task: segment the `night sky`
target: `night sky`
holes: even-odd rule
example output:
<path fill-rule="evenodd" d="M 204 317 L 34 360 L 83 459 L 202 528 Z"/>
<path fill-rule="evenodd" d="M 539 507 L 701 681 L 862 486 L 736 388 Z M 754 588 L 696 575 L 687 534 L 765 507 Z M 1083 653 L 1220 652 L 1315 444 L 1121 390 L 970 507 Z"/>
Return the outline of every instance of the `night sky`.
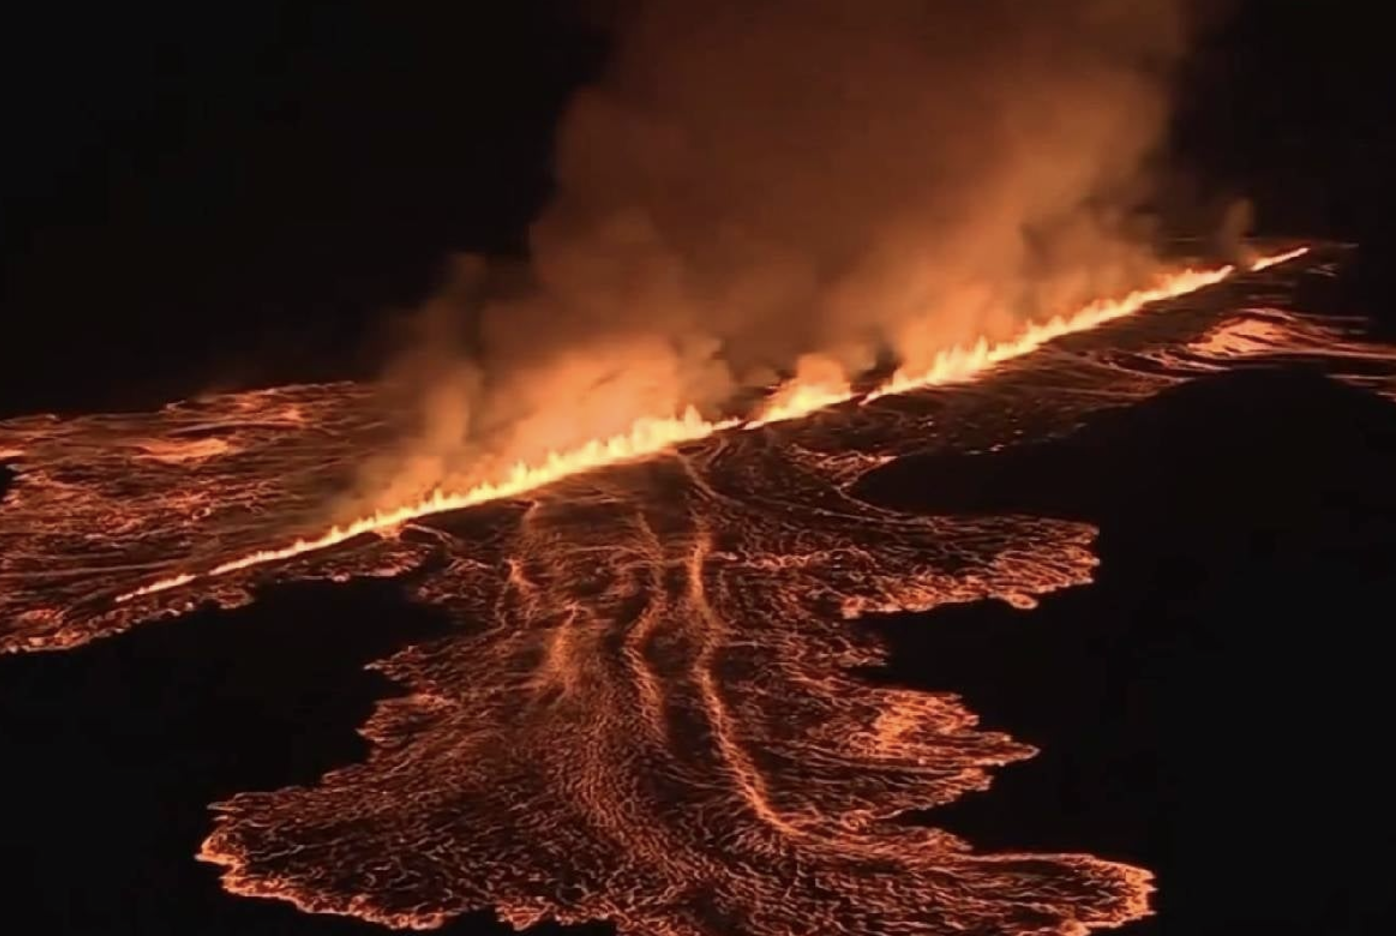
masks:
<path fill-rule="evenodd" d="M 573 2 L 536 0 L 386 8 L 365 3 L 289 4 L 256 1 L 218 10 L 163 3 L 33 5 L 5 17 L 3 67 L 7 70 L 3 188 L 3 306 L 8 337 L 0 346 L 4 412 L 148 405 L 199 390 L 371 374 L 380 365 L 384 313 L 414 306 L 431 290 L 450 251 L 515 251 L 548 192 L 551 134 L 566 96 L 604 63 L 605 42 Z M 1365 240 L 1368 262 L 1384 248 L 1383 211 L 1396 151 L 1378 31 L 1361 14 L 1362 4 L 1246 3 L 1191 58 L 1174 127 L 1172 164 L 1199 205 L 1241 195 L 1253 197 L 1264 233 Z"/>

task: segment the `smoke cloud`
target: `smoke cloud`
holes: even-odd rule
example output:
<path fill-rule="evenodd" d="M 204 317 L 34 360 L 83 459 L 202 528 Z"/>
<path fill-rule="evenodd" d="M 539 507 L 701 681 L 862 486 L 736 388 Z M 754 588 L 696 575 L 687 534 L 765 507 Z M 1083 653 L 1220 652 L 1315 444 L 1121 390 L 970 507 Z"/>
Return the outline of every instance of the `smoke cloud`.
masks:
<path fill-rule="evenodd" d="M 555 199 L 532 228 L 527 276 L 505 276 L 478 259 L 460 263 L 446 289 L 419 315 L 420 341 L 392 375 L 413 401 L 422 422 L 407 455 L 375 469 L 395 479 L 387 499 L 481 472 L 493 460 L 527 459 L 625 428 L 636 416 L 671 416 L 690 403 L 711 414 L 789 372 L 856 373 L 888 353 L 912 367 L 946 346 L 982 336 L 1001 337 L 1017 323 L 1132 287 L 1153 267 L 1148 223 L 1135 209 L 1149 195 L 1147 165 L 1168 123 L 1170 77 L 1187 44 L 1186 14 L 1182 0 L 975 0 L 643 0 L 611 4 L 614 56 L 602 80 L 576 94 L 558 131 Z"/>

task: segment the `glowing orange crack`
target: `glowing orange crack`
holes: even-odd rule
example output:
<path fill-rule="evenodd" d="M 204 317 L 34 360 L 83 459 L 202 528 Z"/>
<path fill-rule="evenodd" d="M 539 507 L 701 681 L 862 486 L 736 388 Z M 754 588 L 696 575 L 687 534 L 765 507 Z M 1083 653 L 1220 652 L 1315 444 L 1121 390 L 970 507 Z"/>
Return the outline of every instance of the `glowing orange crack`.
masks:
<path fill-rule="evenodd" d="M 200 574 L 185 573 L 159 580 L 116 598 L 117 602 L 174 588 L 200 578 L 216 576 L 334 546 L 362 534 L 387 530 L 421 517 L 512 497 L 584 470 L 652 454 L 684 442 L 698 439 L 740 424 L 736 419 L 713 423 L 702 418 L 692 406 L 679 418 L 644 418 L 637 420 L 628 432 L 592 442 L 565 453 L 550 453 L 540 465 L 515 464 L 503 480 L 482 483 L 463 492 L 434 491 L 422 500 L 393 509 L 377 511 L 343 525 L 336 525 L 317 537 L 299 539 L 284 547 L 257 551 L 223 563 Z"/>
<path fill-rule="evenodd" d="M 389 530 L 413 519 L 513 497 L 582 471 L 650 455 L 732 428 L 752 429 L 778 421 L 800 418 L 857 396 L 847 383 L 804 383 L 796 379 L 779 388 L 760 414 L 748 420 L 707 421 L 691 406 L 680 417 L 638 419 L 629 431 L 561 453 L 552 452 L 539 465 L 517 464 L 501 480 L 484 482 L 460 493 L 437 490 L 417 502 L 385 510 L 331 528 L 319 536 L 299 539 L 284 547 L 256 551 L 197 573 L 186 572 L 156 581 L 115 598 L 119 602 L 175 588 L 199 580 L 328 548 L 363 534 Z M 982 338 L 972 346 L 956 346 L 938 353 L 929 367 L 914 371 L 901 370 L 862 399 L 866 401 L 935 385 L 966 380 L 1004 361 L 1030 353 L 1055 338 L 1091 329 L 1134 313 L 1150 303 L 1183 296 L 1227 279 L 1237 268 L 1229 265 L 1209 270 L 1188 269 L 1162 276 L 1155 285 L 1134 291 L 1120 299 L 1095 301 L 1072 315 L 1029 324 L 1018 337 L 993 344 Z M 1305 255 L 1307 246 L 1253 260 L 1249 270 L 1262 270 Z"/>
<path fill-rule="evenodd" d="M 1304 255 L 1310 250 L 1307 246 L 1302 246 L 1284 252 L 1259 258 L 1252 262 L 1249 269 L 1253 272 L 1261 271 Z"/>
<path fill-rule="evenodd" d="M 992 365 L 1030 353 L 1050 341 L 1068 334 L 1089 330 L 1134 313 L 1150 303 L 1181 296 L 1220 282 L 1232 274 L 1236 267 L 1229 265 L 1211 270 L 1186 270 L 1165 276 L 1157 285 L 1133 291 L 1120 300 L 1098 300 L 1069 316 L 1057 316 L 1043 323 L 1030 323 L 1018 337 L 993 344 L 983 337 L 971 347 L 956 346 L 937 353 L 929 367 L 916 371 L 899 370 L 893 377 L 865 397 L 865 402 L 887 395 L 904 393 L 923 387 L 959 381 L 975 376 Z"/>

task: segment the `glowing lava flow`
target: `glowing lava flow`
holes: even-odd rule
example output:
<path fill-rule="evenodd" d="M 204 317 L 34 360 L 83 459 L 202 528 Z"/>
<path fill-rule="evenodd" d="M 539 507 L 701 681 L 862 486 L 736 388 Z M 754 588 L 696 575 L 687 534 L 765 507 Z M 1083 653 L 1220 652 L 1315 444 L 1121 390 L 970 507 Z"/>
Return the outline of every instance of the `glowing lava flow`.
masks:
<path fill-rule="evenodd" d="M 559 479 L 592 468 L 650 454 L 739 425 L 737 419 L 710 423 L 691 407 L 678 419 L 641 418 L 626 433 L 601 440 L 593 440 L 582 447 L 562 453 L 551 452 L 540 465 L 515 464 L 504 479 L 479 484 L 463 492 L 450 493 L 437 489 L 422 500 L 390 510 L 380 510 L 344 525 L 336 525 L 318 537 L 299 539 L 285 547 L 258 551 L 215 566 L 201 574 L 184 573 L 157 581 L 116 598 L 117 602 L 174 588 L 200 578 L 216 576 L 334 546 L 362 534 L 387 530 L 413 519 L 515 496 Z"/>
<path fill-rule="evenodd" d="M 1105 323 L 1134 313 L 1150 303 L 1178 297 L 1220 282 L 1232 274 L 1236 268 L 1230 265 L 1211 270 L 1186 270 L 1163 277 L 1158 284 L 1132 292 L 1120 300 L 1098 300 L 1069 316 L 1057 316 L 1043 323 L 1032 323 L 1017 337 L 993 344 L 983 337 L 971 347 L 956 346 L 937 353 L 929 367 L 916 371 L 899 370 L 893 377 L 865 397 L 864 402 L 888 395 L 905 393 L 919 388 L 965 380 L 974 376 L 995 364 L 1030 353 L 1050 341 L 1065 335 L 1095 328 Z M 1291 259 L 1303 253 L 1302 249 L 1284 258 Z M 1281 260 L 1269 257 L 1271 265 Z"/>
<path fill-rule="evenodd" d="M 516 464 L 502 480 L 484 482 L 460 493 L 436 490 L 418 502 L 375 513 L 329 529 L 319 536 L 299 539 L 284 547 L 257 551 L 195 573 L 180 573 L 116 597 L 118 602 L 171 589 L 204 578 L 225 574 L 331 547 L 360 535 L 393 529 L 413 519 L 513 497 L 582 471 L 650 455 L 731 428 L 753 429 L 770 423 L 798 418 L 854 398 L 856 394 L 848 383 L 793 380 L 779 389 L 760 414 L 748 420 L 707 421 L 691 407 L 680 417 L 639 419 L 628 432 L 561 453 L 550 453 L 539 465 Z M 994 344 L 983 338 L 971 347 L 955 346 L 937 354 L 930 367 L 917 371 L 901 371 L 864 397 L 864 402 L 929 386 L 966 380 L 1001 362 L 1029 353 L 1057 337 L 1088 330 L 1134 313 L 1150 303 L 1179 297 L 1225 280 L 1237 269 L 1229 265 L 1209 270 L 1188 269 L 1162 276 L 1156 284 L 1130 293 L 1122 299 L 1097 301 L 1072 314 L 1028 325 L 1018 337 Z M 1253 260 L 1249 270 L 1261 270 L 1304 255 L 1307 246 Z"/>
<path fill-rule="evenodd" d="M 780 386 L 762 408 L 759 414 L 743 425 L 748 429 L 779 422 L 799 418 L 852 399 L 856 394 L 851 385 L 841 377 L 832 377 L 820 380 L 804 380 L 797 378 Z"/>
<path fill-rule="evenodd" d="M 1253 261 L 1249 269 L 1253 271 L 1261 271 L 1307 254 L 1309 247 L 1301 246 L 1288 251 L 1259 258 Z"/>

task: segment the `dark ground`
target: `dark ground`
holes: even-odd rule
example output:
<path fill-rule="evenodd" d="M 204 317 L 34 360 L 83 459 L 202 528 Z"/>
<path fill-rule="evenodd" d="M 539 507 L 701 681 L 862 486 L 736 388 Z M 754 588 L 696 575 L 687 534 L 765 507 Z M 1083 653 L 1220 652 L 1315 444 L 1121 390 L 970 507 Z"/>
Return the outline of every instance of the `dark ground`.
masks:
<path fill-rule="evenodd" d="M 1048 598 L 1030 614 L 989 603 L 877 620 L 895 648 L 891 668 L 868 677 L 962 692 L 987 724 L 1042 747 L 1040 757 L 1002 771 L 992 790 L 924 816 L 986 849 L 1079 850 L 1148 866 L 1159 874 L 1158 916 L 1125 934 L 1361 934 L 1389 932 L 1396 923 L 1386 858 L 1396 843 L 1396 812 L 1386 792 L 1388 660 L 1383 653 L 1396 553 L 1396 406 L 1303 370 L 1260 370 L 1201 380 L 1121 412 L 1101 414 L 1067 439 L 989 456 L 905 458 L 866 479 L 863 495 L 905 509 L 1030 512 L 1088 520 L 1100 525 L 1098 581 Z M 0 800 L 8 809 L 3 838 L 20 871 L 3 879 L 6 903 L 52 933 L 345 934 L 375 930 L 352 921 L 304 916 L 286 905 L 229 897 L 218 888 L 214 869 L 190 860 L 208 829 L 207 803 L 238 791 L 302 783 L 365 752 L 353 730 L 391 685 L 361 669 L 364 663 L 442 627 L 431 611 L 407 606 L 388 584 L 281 586 L 246 610 L 206 611 L 63 654 L 0 658 Z M 450 927 L 448 933 L 506 932 L 481 915 Z"/>
<path fill-rule="evenodd" d="M 924 816 L 985 849 L 1077 850 L 1145 865 L 1158 874 L 1157 918 L 1127 932 L 1194 934 L 1344 934 L 1392 932 L 1396 925 L 1388 855 L 1396 842 L 1396 819 L 1381 738 L 1388 732 L 1390 662 L 1383 652 L 1396 559 L 1396 414 L 1392 404 L 1309 373 L 1272 371 L 1234 374 L 1193 383 L 1118 414 L 1104 414 L 1068 440 L 989 457 L 905 458 L 864 481 L 864 496 L 900 508 L 942 512 L 1019 511 L 1091 521 L 1101 527 L 1097 583 L 1048 597 L 1031 613 L 987 603 L 880 621 L 899 651 L 886 678 L 959 690 L 985 723 L 1042 748 L 1039 758 L 1005 770 L 990 791 Z"/>
<path fill-rule="evenodd" d="M 993 790 L 933 815 L 981 846 L 1080 850 L 1142 863 L 1160 873 L 1159 915 L 1128 934 L 1375 934 L 1392 932 L 1392 811 L 1384 780 L 1386 629 L 1396 572 L 1396 407 L 1305 374 L 1251 373 L 1198 383 L 1092 424 L 1071 440 L 993 459 L 903 460 L 867 483 L 882 498 L 935 510 L 1022 508 L 1087 519 L 1101 526 L 1099 582 L 1049 598 L 1029 615 L 986 604 L 882 622 L 898 649 L 888 678 L 962 691 L 987 722 L 1044 748 L 1038 759 L 1004 770 Z M 465 4 L 449 23 L 422 14 L 377 21 L 360 5 L 243 4 L 214 21 L 204 9 L 140 4 L 89 11 L 39 4 L 7 24 L 5 138 L 0 413 L 148 405 L 205 388 L 366 373 L 381 309 L 417 302 L 448 249 L 509 247 L 546 192 L 546 148 L 558 101 L 596 62 L 598 49 L 536 4 Z M 222 894 L 213 869 L 190 860 L 208 826 L 206 803 L 232 792 L 303 782 L 364 752 L 354 729 L 388 686 L 360 666 L 440 624 L 381 584 L 280 588 L 247 610 L 200 613 L 65 654 L 0 659 L 0 834 L 10 868 L 0 879 L 6 932 L 151 936 L 368 933 L 379 929 Z M 1386 207 L 1395 155 L 1382 32 L 1359 19 L 1363 4 L 1249 4 L 1203 59 L 1177 151 L 1213 192 L 1255 195 L 1266 233 L 1353 239 L 1365 245 L 1343 291 L 1322 307 L 1396 320 Z M 479 932 L 483 917 L 446 930 Z"/>

